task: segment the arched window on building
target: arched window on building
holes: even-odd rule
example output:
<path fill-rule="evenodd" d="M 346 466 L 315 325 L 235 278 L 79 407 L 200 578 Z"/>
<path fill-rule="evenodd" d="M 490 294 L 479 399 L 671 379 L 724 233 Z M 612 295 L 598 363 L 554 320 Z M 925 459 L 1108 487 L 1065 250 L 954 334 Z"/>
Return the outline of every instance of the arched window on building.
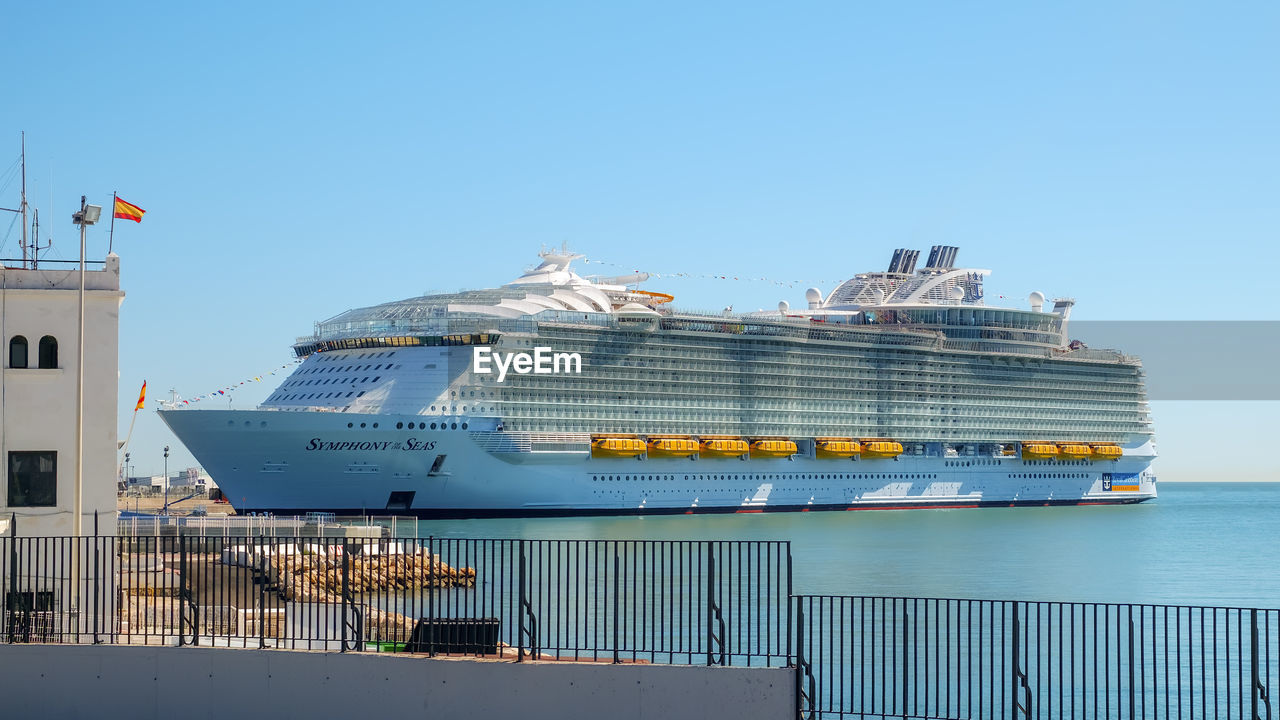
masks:
<path fill-rule="evenodd" d="M 28 344 L 25 336 L 17 335 L 12 338 L 9 345 L 9 368 L 28 368 Z"/>
<path fill-rule="evenodd" d="M 40 341 L 38 351 L 38 367 L 42 369 L 56 369 L 58 366 L 58 344 L 56 338 L 46 335 Z"/>

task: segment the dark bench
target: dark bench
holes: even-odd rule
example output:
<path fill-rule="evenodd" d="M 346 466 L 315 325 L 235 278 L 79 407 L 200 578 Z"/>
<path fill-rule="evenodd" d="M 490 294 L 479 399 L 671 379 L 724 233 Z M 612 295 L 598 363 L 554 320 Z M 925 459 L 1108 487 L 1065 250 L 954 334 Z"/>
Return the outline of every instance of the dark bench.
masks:
<path fill-rule="evenodd" d="M 421 618 L 417 621 L 405 650 L 412 653 L 462 654 L 496 654 L 498 650 L 500 622 L 498 618 Z"/>

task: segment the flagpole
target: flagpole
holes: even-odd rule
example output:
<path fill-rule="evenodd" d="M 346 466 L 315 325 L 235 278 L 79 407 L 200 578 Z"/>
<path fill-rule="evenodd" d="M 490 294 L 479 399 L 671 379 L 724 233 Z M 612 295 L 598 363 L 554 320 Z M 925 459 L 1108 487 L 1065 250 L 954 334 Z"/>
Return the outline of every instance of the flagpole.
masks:
<path fill-rule="evenodd" d="M 113 191 L 112 215 L 109 236 L 109 245 L 108 254 L 112 253 L 113 244 L 114 224 L 116 203 L 117 197 L 118 199 L 117 191 Z"/>
<path fill-rule="evenodd" d="M 122 445 L 118 447 L 118 452 L 119 460 L 117 470 L 117 477 L 119 477 L 123 466 L 123 455 L 128 449 L 139 409 L 137 406 L 135 406 L 126 440 Z"/>
<path fill-rule="evenodd" d="M 124 443 L 117 449 L 120 456 L 117 468 L 117 476 L 118 478 L 123 467 L 123 453 L 127 452 L 136 420 L 137 410 L 135 409 L 128 434 Z"/>

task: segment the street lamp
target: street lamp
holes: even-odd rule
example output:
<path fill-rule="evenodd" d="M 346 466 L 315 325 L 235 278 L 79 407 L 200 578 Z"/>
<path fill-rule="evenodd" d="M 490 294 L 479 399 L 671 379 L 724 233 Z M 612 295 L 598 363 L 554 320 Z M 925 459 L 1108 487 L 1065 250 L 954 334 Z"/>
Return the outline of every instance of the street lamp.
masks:
<path fill-rule="evenodd" d="M 164 505 L 163 510 L 165 515 L 168 515 L 169 476 L 167 470 L 167 462 L 169 455 L 169 446 L 165 445 L 164 448 L 164 487 L 165 491 L 164 498 Z"/>
<path fill-rule="evenodd" d="M 80 210 L 73 214 L 73 223 L 80 226 L 79 299 L 78 334 L 76 447 L 76 475 L 74 493 L 73 526 L 73 535 L 79 537 L 82 533 L 83 452 L 83 434 L 85 331 L 85 262 L 86 228 L 98 222 L 102 210 L 101 206 L 86 204 L 86 197 L 82 196 Z"/>

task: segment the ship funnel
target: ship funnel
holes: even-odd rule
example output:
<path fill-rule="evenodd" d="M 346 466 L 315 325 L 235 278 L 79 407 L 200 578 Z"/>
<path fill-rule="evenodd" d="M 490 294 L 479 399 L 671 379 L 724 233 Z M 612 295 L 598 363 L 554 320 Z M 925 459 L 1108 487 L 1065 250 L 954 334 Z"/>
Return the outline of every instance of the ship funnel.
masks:
<path fill-rule="evenodd" d="M 915 266 L 919 256 L 919 250 L 900 248 L 895 250 L 893 255 L 887 272 L 892 273 L 910 274 L 914 273 Z"/>
<path fill-rule="evenodd" d="M 935 269 L 948 270 L 954 268 L 955 260 L 959 248 L 955 246 L 936 245 L 932 247 L 927 263 L 926 269 Z"/>

